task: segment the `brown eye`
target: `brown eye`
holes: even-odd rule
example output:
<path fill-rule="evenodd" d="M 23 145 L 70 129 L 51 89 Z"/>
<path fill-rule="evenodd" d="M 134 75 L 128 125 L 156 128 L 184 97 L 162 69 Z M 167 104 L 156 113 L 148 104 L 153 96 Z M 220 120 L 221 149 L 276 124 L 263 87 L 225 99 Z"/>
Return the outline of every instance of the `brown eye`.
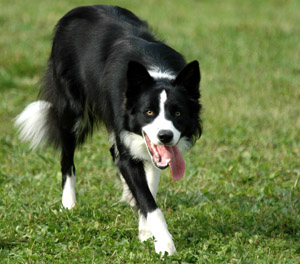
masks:
<path fill-rule="evenodd" d="M 178 117 L 182 116 L 181 115 L 181 112 L 177 111 L 176 113 L 175 111 L 175 116 Z"/>
<path fill-rule="evenodd" d="M 153 116 L 154 114 L 154 112 L 150 110 L 146 111 L 146 114 L 149 116 Z"/>

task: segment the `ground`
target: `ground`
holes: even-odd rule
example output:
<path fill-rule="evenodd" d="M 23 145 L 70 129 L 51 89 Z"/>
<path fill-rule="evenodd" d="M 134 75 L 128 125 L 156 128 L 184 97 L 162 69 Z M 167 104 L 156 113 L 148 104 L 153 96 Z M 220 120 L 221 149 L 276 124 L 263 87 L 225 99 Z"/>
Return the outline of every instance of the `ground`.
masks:
<path fill-rule="evenodd" d="M 166 263 L 300 263 L 300 257 L 300 164 L 300 97 L 299 18 L 300 2 L 296 0 L 252 1 L 201 1 L 183 0 L 165 1 L 153 0 L 145 1 L 100 1 L 129 8 L 142 18 L 147 20 L 159 37 L 185 55 L 188 61 L 199 59 L 202 74 L 203 136 L 185 158 L 187 168 L 184 178 L 176 183 L 172 181 L 169 171 L 163 173 L 158 196 L 158 203 L 164 213 L 177 248 L 178 254 L 165 260 Z M 16 1 L 0 0 L 0 99 L 0 263 L 160 263 L 160 257 L 155 254 L 152 242 L 140 243 L 137 237 L 137 215 L 126 205 L 119 202 L 121 192 L 116 179 L 116 171 L 110 158 L 108 140 L 104 128 L 100 127 L 91 139 L 76 153 L 78 207 L 71 211 L 61 209 L 61 178 L 58 153 L 50 149 L 29 150 L 29 145 L 19 142 L 11 120 L 29 103 L 35 100 L 38 92 L 38 81 L 42 77 L 50 51 L 53 28 L 59 18 L 73 7 L 90 4 L 95 1 L 42 1 L 34 0 Z"/>

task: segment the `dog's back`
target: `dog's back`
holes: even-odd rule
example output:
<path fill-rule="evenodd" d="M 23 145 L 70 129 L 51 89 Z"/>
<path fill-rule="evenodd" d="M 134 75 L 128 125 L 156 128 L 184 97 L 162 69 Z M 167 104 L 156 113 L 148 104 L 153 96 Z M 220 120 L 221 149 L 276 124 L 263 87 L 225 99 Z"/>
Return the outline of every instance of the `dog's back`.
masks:
<path fill-rule="evenodd" d="M 108 6 L 90 6 L 76 8 L 65 15 L 57 24 L 51 53 L 48 63 L 48 70 L 43 80 L 43 84 L 40 93 L 40 99 L 47 102 L 47 108 L 51 105 L 48 111 L 48 132 L 46 140 L 61 148 L 62 140 L 60 131 L 55 131 L 57 127 L 69 130 L 72 128 L 76 130 L 77 143 L 82 143 L 88 134 L 92 132 L 94 124 L 101 119 L 110 131 L 120 124 L 112 124 L 115 105 L 123 104 L 123 96 L 125 88 L 127 65 L 129 61 L 137 61 L 151 69 L 160 68 L 160 71 L 169 71 L 177 73 L 184 67 L 185 61 L 181 54 L 161 42 L 157 41 L 148 30 L 147 23 L 141 20 L 131 12 L 123 8 Z"/>
<path fill-rule="evenodd" d="M 51 54 L 48 63 L 48 70 L 43 80 L 43 84 L 40 93 L 40 98 L 51 104 L 48 112 L 49 114 L 48 142 L 53 143 L 57 146 L 61 146 L 62 139 L 60 133 L 54 130 L 58 127 L 65 127 L 69 129 L 73 126 L 76 131 L 78 143 L 82 143 L 87 135 L 92 132 L 94 123 L 98 118 L 102 119 L 113 120 L 109 117 L 112 111 L 107 111 L 106 107 L 108 99 L 102 91 L 104 74 L 110 74 L 107 61 L 109 61 L 115 76 L 124 74 L 116 71 L 124 71 L 123 67 L 114 66 L 110 56 L 113 56 L 112 50 L 115 50 L 119 55 L 121 51 L 113 47 L 119 44 L 125 37 L 131 35 L 142 36 L 146 39 L 152 40 L 152 36 L 147 30 L 147 24 L 138 18 L 128 10 L 117 7 L 107 6 L 88 6 L 74 9 L 65 15 L 57 24 Z"/>

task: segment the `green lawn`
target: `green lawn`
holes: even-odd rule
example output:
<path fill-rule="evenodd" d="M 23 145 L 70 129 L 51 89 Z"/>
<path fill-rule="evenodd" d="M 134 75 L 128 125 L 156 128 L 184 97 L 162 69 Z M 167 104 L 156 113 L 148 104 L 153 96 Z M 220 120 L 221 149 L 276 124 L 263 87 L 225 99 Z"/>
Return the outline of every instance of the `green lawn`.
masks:
<path fill-rule="evenodd" d="M 110 3 L 129 8 L 144 19 L 148 20 L 159 37 L 184 54 L 188 60 L 199 59 L 202 73 L 203 136 L 191 151 L 185 155 L 187 169 L 184 178 L 178 182 L 173 182 L 168 170 L 163 174 L 158 195 L 158 203 L 164 213 L 177 248 L 177 255 L 167 258 L 165 263 L 300 263 L 300 60 L 300 2 L 296 0 L 250 0 L 246 1 L 190 0 L 105 1 L 100 3 Z M 78 207 L 71 211 L 61 210 L 61 179 L 59 163 L 59 154 L 50 149 L 29 150 L 29 145 L 19 142 L 11 120 L 29 103 L 35 100 L 38 92 L 37 82 L 42 77 L 50 50 L 53 29 L 58 19 L 73 7 L 95 3 L 94 1 L 78 1 L 0 0 L 0 245 L 0 263 L 160 263 L 160 257 L 156 255 L 151 241 L 141 244 L 137 238 L 137 215 L 126 205 L 118 202 L 121 194 L 116 177 L 116 171 L 110 158 L 107 136 L 102 127 L 76 154 Z"/>

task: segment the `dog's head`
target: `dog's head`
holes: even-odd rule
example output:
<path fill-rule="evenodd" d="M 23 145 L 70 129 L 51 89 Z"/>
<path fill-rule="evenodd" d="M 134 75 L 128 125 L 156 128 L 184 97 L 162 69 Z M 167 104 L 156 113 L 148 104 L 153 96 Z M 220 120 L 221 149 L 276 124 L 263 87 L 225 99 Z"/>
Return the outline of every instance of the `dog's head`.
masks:
<path fill-rule="evenodd" d="M 196 139 L 201 135 L 201 127 L 199 119 L 199 114 L 201 107 L 198 101 L 200 94 L 199 90 L 200 76 L 199 65 L 197 61 L 193 61 L 185 66 L 179 74 L 173 78 L 153 78 L 144 66 L 136 62 L 130 62 L 128 66 L 127 79 L 126 103 L 129 131 L 143 136 L 149 153 L 155 166 L 162 169 L 168 166 L 172 167 L 172 163 L 178 167 L 182 164 L 183 160 L 180 154 L 180 145 L 192 145 Z M 179 174 L 173 178 L 181 177 Z"/>

